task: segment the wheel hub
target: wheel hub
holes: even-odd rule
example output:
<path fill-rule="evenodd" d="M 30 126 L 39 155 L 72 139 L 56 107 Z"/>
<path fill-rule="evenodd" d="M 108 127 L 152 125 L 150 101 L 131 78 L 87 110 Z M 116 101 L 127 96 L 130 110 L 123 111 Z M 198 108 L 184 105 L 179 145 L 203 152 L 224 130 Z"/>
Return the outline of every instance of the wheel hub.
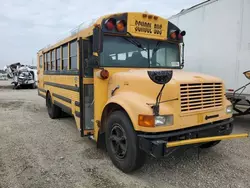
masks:
<path fill-rule="evenodd" d="M 111 143 L 111 147 L 112 151 L 118 158 L 122 159 L 126 156 L 127 150 L 127 139 L 126 134 L 124 130 L 120 125 L 116 123 L 113 127 L 111 131 L 111 133 L 109 139 Z"/>

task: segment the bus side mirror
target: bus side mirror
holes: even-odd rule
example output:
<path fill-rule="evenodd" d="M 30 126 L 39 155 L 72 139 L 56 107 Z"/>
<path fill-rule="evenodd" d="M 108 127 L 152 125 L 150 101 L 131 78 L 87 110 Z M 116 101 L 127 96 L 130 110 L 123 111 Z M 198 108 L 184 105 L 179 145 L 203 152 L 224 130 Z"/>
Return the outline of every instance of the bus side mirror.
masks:
<path fill-rule="evenodd" d="M 167 83 L 171 80 L 173 75 L 173 71 L 171 70 L 167 70 L 165 71 L 148 71 L 148 75 L 150 78 L 154 83 L 162 85 L 161 89 L 158 94 L 156 99 L 156 103 L 152 106 L 151 107 L 153 110 L 154 115 L 157 116 L 159 115 L 159 105 L 161 101 L 161 95 L 164 88 Z"/>
<path fill-rule="evenodd" d="M 93 30 L 93 52 L 98 53 L 98 54 L 102 52 L 103 50 L 103 33 L 100 27 L 98 26 L 96 26 Z"/>
<path fill-rule="evenodd" d="M 250 80 L 250 70 L 248 71 L 247 71 L 243 73 L 246 77 L 246 78 Z"/>
<path fill-rule="evenodd" d="M 153 82 L 157 84 L 161 84 L 164 85 L 168 83 L 172 78 L 173 74 L 173 71 L 171 70 L 168 70 L 164 71 L 148 71 L 148 75 Z"/>

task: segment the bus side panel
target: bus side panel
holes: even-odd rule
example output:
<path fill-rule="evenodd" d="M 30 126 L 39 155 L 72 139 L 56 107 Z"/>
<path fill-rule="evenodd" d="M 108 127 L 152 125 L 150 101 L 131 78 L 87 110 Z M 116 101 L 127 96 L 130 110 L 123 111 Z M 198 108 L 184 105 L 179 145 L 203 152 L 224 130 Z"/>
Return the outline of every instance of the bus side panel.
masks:
<path fill-rule="evenodd" d="M 80 111 L 79 104 L 79 81 L 78 83 L 79 76 L 77 75 L 44 75 L 44 80 L 45 90 L 49 91 L 51 95 L 53 103 L 58 102 L 63 105 L 68 109 L 70 109 L 70 115 L 74 116 L 76 121 L 77 127 L 80 131 L 80 121 L 78 116 Z M 69 114 L 69 110 L 65 110 L 68 112 Z"/>
<path fill-rule="evenodd" d="M 124 71 L 129 70 L 129 68 L 106 68 L 107 71 L 108 69 L 109 74 L 109 78 L 107 79 L 104 80 L 96 76 L 96 73 L 102 69 L 94 69 L 94 138 L 97 142 L 98 137 L 99 125 L 96 123 L 101 121 L 101 119 L 104 107 L 108 100 L 108 85 L 109 79 L 110 77 L 111 78 L 114 73 Z"/>

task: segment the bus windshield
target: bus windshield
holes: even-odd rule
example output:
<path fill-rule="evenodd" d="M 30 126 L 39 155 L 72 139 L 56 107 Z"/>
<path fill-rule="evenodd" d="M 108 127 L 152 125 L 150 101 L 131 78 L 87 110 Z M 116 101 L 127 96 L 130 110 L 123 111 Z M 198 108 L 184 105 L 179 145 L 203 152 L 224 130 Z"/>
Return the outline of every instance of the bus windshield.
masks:
<path fill-rule="evenodd" d="M 149 68 L 180 68 L 180 56 L 179 45 L 174 43 L 170 43 L 165 41 L 160 41 L 148 39 L 134 38 L 125 38 L 121 36 L 104 36 L 103 45 L 103 51 L 100 56 L 100 65 L 103 67 L 126 67 Z M 138 46 L 132 42 L 133 40 L 137 41 L 142 46 Z"/>

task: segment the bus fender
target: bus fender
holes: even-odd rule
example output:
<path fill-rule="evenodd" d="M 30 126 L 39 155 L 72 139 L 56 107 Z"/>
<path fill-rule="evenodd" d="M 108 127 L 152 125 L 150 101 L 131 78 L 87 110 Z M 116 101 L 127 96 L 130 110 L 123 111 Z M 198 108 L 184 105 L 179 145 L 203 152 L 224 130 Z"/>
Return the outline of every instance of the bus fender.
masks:
<path fill-rule="evenodd" d="M 127 114 L 136 131 L 138 128 L 138 115 L 141 114 L 152 114 L 152 109 L 146 104 L 151 100 L 146 97 L 142 95 L 136 93 L 128 92 L 123 92 L 125 93 L 120 93 L 110 98 L 109 99 L 105 105 L 102 115 L 101 123 L 103 128 L 109 115 L 114 111 L 119 110 L 123 111 Z"/>

